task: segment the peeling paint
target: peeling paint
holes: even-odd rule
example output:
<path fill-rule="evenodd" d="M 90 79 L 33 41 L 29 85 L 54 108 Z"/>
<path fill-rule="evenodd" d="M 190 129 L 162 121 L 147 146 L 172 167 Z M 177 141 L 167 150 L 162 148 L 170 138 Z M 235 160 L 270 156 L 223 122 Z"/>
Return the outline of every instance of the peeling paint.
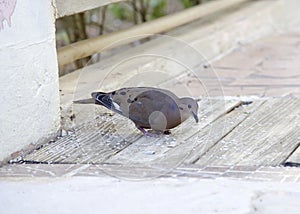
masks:
<path fill-rule="evenodd" d="M 6 23 L 7 21 L 9 27 L 11 27 L 11 17 L 14 12 L 14 11 L 16 4 L 17 0 L 0 0 L 0 31 L 4 29 L 4 22 L 6 19 Z"/>

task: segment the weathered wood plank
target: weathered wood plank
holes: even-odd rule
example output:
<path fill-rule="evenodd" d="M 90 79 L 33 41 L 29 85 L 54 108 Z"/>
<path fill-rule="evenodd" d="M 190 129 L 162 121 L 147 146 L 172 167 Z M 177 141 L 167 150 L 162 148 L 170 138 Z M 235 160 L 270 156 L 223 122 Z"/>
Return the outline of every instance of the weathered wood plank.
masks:
<path fill-rule="evenodd" d="M 130 165 L 143 164 L 150 165 L 154 165 L 158 166 L 155 160 L 163 158 L 168 151 L 177 146 L 181 144 L 189 138 L 194 135 L 202 129 L 237 106 L 241 105 L 241 101 L 207 100 L 201 100 L 199 104 L 201 119 L 199 124 L 195 124 L 192 118 L 173 130 L 172 131 L 173 135 L 169 137 L 165 136 L 154 141 L 148 138 L 141 138 L 117 154 L 108 159 L 105 163 L 116 164 Z M 181 159 L 178 163 L 172 163 L 174 165 L 181 163 Z M 164 164 L 169 164 L 167 163 L 159 163 L 159 165 Z"/>
<path fill-rule="evenodd" d="M 56 5 L 57 11 L 56 18 L 60 18 L 61 17 L 78 13 L 93 9 L 99 7 L 107 5 L 113 3 L 121 2 L 126 0 L 87 0 L 83 1 L 73 0 L 56 0 Z"/>
<path fill-rule="evenodd" d="M 86 124 L 84 124 L 68 135 L 57 140 L 24 157 L 22 161 L 28 162 L 51 163 L 100 163 L 121 150 L 142 136 L 140 132 L 135 127 L 131 121 L 118 115 L 113 115 L 112 117 L 104 116 L 98 118 Z M 146 140 L 153 142 L 152 137 Z"/>
<path fill-rule="evenodd" d="M 101 164 L 97 165 L 83 164 L 16 164 L 14 165 L 7 165 L 0 168 L 0 180 L 17 180 L 26 178 L 55 177 L 90 176 L 94 177 L 113 176 L 115 177 L 119 175 L 124 178 L 129 179 L 146 179 L 153 178 L 153 175 L 158 175 L 161 177 L 170 177 L 174 178 L 178 177 L 193 178 L 206 178 L 213 179 L 222 177 L 229 178 L 234 178 L 252 180 L 250 179 L 265 181 L 275 181 L 283 182 L 287 181 L 300 182 L 299 176 L 300 174 L 300 168 L 294 167 L 273 167 L 251 166 L 253 167 L 245 166 L 244 167 L 238 166 L 230 167 L 226 166 L 208 167 L 202 167 L 198 165 L 184 165 L 162 174 L 159 174 L 159 169 L 148 167 L 129 167 L 118 165 L 105 165 Z"/>
<path fill-rule="evenodd" d="M 79 172 L 85 170 L 91 166 L 92 165 L 86 164 L 83 165 L 79 164 L 11 164 L 0 167 L 0 179 L 13 178 L 20 179 L 21 176 L 22 178 L 29 177 L 54 177 L 70 175 L 74 175 Z"/>
<path fill-rule="evenodd" d="M 100 117 L 89 123 L 84 124 L 69 135 L 61 138 L 56 141 L 51 143 L 28 155 L 23 157 L 23 161 L 28 162 L 55 163 L 88 163 L 101 162 L 138 139 L 141 136 L 131 121 L 118 115 L 111 116 L 113 117 L 105 116 Z"/>
<path fill-rule="evenodd" d="M 162 153 L 165 149 L 169 149 L 179 142 L 193 134 L 203 127 L 219 117 L 231 109 L 240 104 L 240 101 L 228 101 L 225 104 L 224 100 L 214 100 L 202 99 L 199 104 L 200 106 L 200 126 L 196 125 L 192 118 L 184 123 L 173 131 L 174 135 L 170 136 L 163 136 L 159 138 L 155 138 L 143 137 L 129 120 L 118 115 L 115 115 L 111 117 L 105 116 L 100 117 L 95 120 L 81 126 L 69 135 L 61 138 L 56 141 L 44 146 L 38 150 L 22 158 L 26 162 L 39 163 L 101 163 L 117 153 L 125 155 L 129 155 L 127 159 L 131 157 L 132 153 L 136 153 L 137 150 L 148 158 L 147 152 L 152 151 L 150 147 L 161 149 Z M 120 151 L 133 143 L 135 141 L 135 146 L 130 148 L 129 152 L 121 153 Z M 148 159 L 144 157 L 145 161 Z"/>
<path fill-rule="evenodd" d="M 186 164 L 192 164 L 198 160 L 200 156 L 201 156 L 211 148 L 243 121 L 254 111 L 258 109 L 265 101 L 261 100 L 257 100 L 247 105 L 242 105 L 210 124 L 210 126 L 206 126 L 195 135 L 192 136 L 186 140 L 181 144 L 173 149 L 168 151 L 162 159 L 155 161 L 167 164 L 177 163 L 180 160 Z"/>
<path fill-rule="evenodd" d="M 210 99 L 201 99 L 200 104 L 200 124 L 195 124 L 192 118 L 173 130 L 171 136 L 164 136 L 156 138 L 143 137 L 129 120 L 117 115 L 111 116 L 102 116 L 93 121 L 78 128 L 75 133 L 61 138 L 24 157 L 24 162 L 57 163 L 90 163 L 97 164 L 102 163 L 129 166 L 145 166 L 154 167 L 159 174 L 171 170 L 170 165 L 175 167 L 184 162 L 189 164 L 193 163 L 210 166 L 215 165 L 279 165 L 289 157 L 299 144 L 299 130 L 295 127 L 299 127 L 300 99 L 281 98 L 264 101 L 256 100 L 252 104 L 243 106 L 239 100 L 229 101 Z"/>
<path fill-rule="evenodd" d="M 300 133 L 300 115 L 298 115 L 298 120 L 296 126 L 296 127 L 291 134 L 292 134 L 291 138 L 289 138 L 289 141 L 291 141 L 291 139 L 298 144 L 297 148 L 293 152 L 283 164 L 287 166 L 300 166 Z"/>
<path fill-rule="evenodd" d="M 292 154 L 283 164 L 283 165 L 288 166 L 298 166 L 299 168 L 300 164 L 300 150 L 298 145 L 298 149 L 295 150 Z M 299 139 L 299 134 L 298 137 L 298 144 L 300 144 Z"/>
<path fill-rule="evenodd" d="M 297 128 L 297 124 L 299 124 L 300 104 L 300 99 L 290 98 L 282 98 L 278 99 L 271 99 L 267 101 L 256 111 L 251 114 L 243 123 L 239 124 L 236 128 L 217 144 L 202 156 L 196 163 L 202 165 L 257 165 L 274 166 L 281 164 L 299 144 L 295 137 L 299 134 Z"/>

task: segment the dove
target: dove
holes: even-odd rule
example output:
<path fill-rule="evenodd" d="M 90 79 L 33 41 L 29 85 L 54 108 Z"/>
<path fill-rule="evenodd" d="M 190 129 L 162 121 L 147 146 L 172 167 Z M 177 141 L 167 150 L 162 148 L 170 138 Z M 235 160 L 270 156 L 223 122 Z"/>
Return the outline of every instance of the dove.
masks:
<path fill-rule="evenodd" d="M 81 104 L 94 104 L 101 105 L 112 111 L 130 119 L 141 132 L 145 135 L 152 135 L 144 129 L 150 129 L 167 134 L 169 130 L 179 125 L 191 116 L 193 116 L 197 124 L 199 120 L 197 115 L 198 109 L 198 103 L 193 98 L 187 97 L 180 98 L 170 91 L 163 89 L 151 87 L 129 87 L 127 88 L 122 88 L 108 93 L 102 92 L 95 92 L 91 93 L 92 98 L 74 101 L 74 103 Z"/>

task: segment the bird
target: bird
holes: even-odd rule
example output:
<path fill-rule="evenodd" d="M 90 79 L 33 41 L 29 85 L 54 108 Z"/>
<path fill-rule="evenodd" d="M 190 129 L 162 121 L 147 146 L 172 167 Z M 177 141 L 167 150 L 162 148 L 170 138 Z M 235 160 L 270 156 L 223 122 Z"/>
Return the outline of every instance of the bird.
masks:
<path fill-rule="evenodd" d="M 110 110 L 130 119 L 135 125 L 137 129 L 147 136 L 151 136 L 151 133 L 144 129 L 150 129 L 159 133 L 170 134 L 170 129 L 175 128 L 191 116 L 194 118 L 197 124 L 199 120 L 197 115 L 198 109 L 198 104 L 196 100 L 190 97 L 179 98 L 175 94 L 168 90 L 154 87 L 128 87 L 109 92 L 91 92 L 91 98 L 74 101 L 77 104 L 94 104 L 103 106 Z"/>

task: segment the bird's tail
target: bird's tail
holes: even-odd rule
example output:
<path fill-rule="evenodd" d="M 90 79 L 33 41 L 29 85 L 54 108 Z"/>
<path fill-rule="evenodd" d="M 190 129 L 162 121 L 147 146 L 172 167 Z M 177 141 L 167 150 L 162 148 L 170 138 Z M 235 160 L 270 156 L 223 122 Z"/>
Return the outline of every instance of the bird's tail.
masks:
<path fill-rule="evenodd" d="M 95 104 L 95 99 L 93 98 L 88 98 L 90 99 L 85 99 L 73 101 L 73 103 L 78 104 Z"/>
<path fill-rule="evenodd" d="M 73 103 L 80 104 L 96 104 L 103 105 L 107 107 L 109 107 L 111 102 L 109 97 L 110 96 L 105 93 L 101 92 L 94 92 L 91 94 L 92 98 L 85 99 L 73 101 Z"/>
<path fill-rule="evenodd" d="M 118 105 L 115 103 L 113 101 L 111 97 L 110 93 L 98 92 L 94 92 L 91 94 L 92 98 L 81 100 L 74 101 L 74 103 L 81 104 L 96 104 L 101 105 L 111 110 L 120 114 L 122 114 L 122 112 L 120 109 L 119 105 Z"/>

